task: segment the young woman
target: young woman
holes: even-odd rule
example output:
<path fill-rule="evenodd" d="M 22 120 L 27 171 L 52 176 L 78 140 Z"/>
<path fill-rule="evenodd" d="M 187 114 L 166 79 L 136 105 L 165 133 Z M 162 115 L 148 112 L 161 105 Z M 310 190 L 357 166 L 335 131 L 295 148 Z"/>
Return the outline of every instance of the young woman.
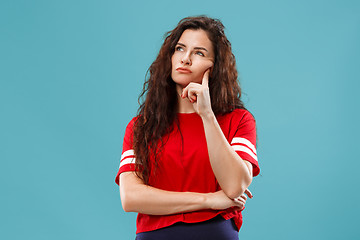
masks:
<path fill-rule="evenodd" d="M 235 58 L 231 50 L 231 45 L 224 33 L 224 27 L 219 20 L 204 16 L 183 18 L 176 27 L 168 33 L 156 59 L 149 68 L 150 74 L 140 97 L 146 96 L 137 116 L 132 119 L 126 128 L 120 165 L 115 181 L 119 184 L 122 207 L 127 212 L 138 212 L 136 239 L 140 240 L 153 239 L 198 239 L 238 239 L 238 232 L 242 224 L 242 211 L 248 196 L 253 197 L 248 189 L 253 177 L 260 173 L 256 152 L 256 129 L 254 117 L 245 108 L 240 98 L 241 91 L 237 78 Z"/>

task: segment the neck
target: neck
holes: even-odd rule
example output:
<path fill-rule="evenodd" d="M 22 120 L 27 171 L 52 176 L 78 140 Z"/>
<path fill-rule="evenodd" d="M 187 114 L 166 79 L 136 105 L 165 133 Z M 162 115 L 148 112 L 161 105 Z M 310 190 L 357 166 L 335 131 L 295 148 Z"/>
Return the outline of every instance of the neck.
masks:
<path fill-rule="evenodd" d="M 176 85 L 177 94 L 178 102 L 178 107 L 177 112 L 180 113 L 194 113 L 195 111 L 193 107 L 193 105 L 186 97 L 185 99 L 181 98 L 182 90 L 183 89 L 180 85 Z"/>

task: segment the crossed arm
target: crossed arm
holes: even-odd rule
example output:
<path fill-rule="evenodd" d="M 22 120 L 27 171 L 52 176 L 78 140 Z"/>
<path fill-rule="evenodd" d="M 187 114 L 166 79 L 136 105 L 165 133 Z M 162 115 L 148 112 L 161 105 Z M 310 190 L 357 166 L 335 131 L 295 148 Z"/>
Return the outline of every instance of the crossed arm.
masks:
<path fill-rule="evenodd" d="M 164 215 L 208 209 L 220 210 L 229 208 L 235 206 L 242 210 L 247 199 L 246 195 L 252 198 L 251 192 L 247 189 L 252 180 L 252 164 L 242 159 L 232 148 L 226 139 L 211 109 L 211 105 L 208 87 L 208 78 L 209 70 L 204 75 L 202 84 L 191 83 L 182 91 L 181 98 L 188 98 L 195 110 L 201 117 L 203 121 L 210 162 L 216 178 L 222 190 L 214 193 L 178 192 L 161 190 L 144 184 L 142 180 L 133 172 L 125 172 L 120 174 L 120 195 L 123 209 L 128 212 L 135 212 L 153 215 Z"/>
<path fill-rule="evenodd" d="M 225 139 L 226 144 L 219 141 L 208 141 L 209 156 L 212 168 L 219 183 L 222 190 L 211 193 L 183 192 L 168 191 L 145 185 L 143 181 L 133 172 L 124 172 L 120 174 L 120 195 L 123 209 L 127 212 L 135 212 L 152 215 L 166 215 L 186 212 L 190 212 L 205 209 L 222 210 L 232 207 L 236 207 L 240 210 L 244 208 L 248 196 L 252 199 L 252 194 L 247 188 L 252 181 L 246 178 L 252 175 L 252 166 L 249 162 L 242 160 Z M 219 137 L 216 132 L 216 123 L 204 123 L 206 138 Z M 230 161 L 226 162 L 227 157 L 236 163 Z M 237 176 L 237 174 L 246 176 Z M 206 124 L 209 124 L 208 129 Z M 224 151 L 226 148 L 228 152 Z"/>
<path fill-rule="evenodd" d="M 220 210 L 238 206 L 239 210 L 243 209 L 247 198 L 244 194 L 234 199 L 230 199 L 222 190 L 212 193 L 181 192 L 167 191 L 152 187 L 144 184 L 142 180 L 133 172 L 125 172 L 120 174 L 120 195 L 123 209 L 127 212 L 135 212 L 153 215 L 166 215 L 185 212 L 190 212 L 205 209 L 209 209 Z M 245 190 L 246 194 L 250 197 L 252 197 L 250 190 Z"/>

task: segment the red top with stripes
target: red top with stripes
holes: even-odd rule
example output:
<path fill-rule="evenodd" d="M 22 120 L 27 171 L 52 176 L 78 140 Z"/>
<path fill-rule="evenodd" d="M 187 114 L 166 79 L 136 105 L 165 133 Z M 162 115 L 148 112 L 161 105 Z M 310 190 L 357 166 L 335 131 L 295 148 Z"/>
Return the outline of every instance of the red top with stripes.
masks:
<path fill-rule="evenodd" d="M 171 132 L 163 137 L 165 144 L 158 161 L 158 166 L 156 170 L 156 176 L 150 174 L 149 184 L 154 187 L 165 190 L 183 192 L 196 192 L 207 193 L 217 191 L 221 189 L 215 177 L 211 167 L 208 154 L 204 129 L 202 120 L 197 113 L 184 114 L 179 112 L 178 116 L 179 122 L 179 126 L 175 126 Z M 247 110 L 237 109 L 232 112 L 224 115 L 217 116 L 217 120 L 226 138 L 236 152 L 242 159 L 250 162 L 253 166 L 253 176 L 258 175 L 260 171 L 257 159 L 256 146 L 256 127 L 254 118 Z M 233 218 L 239 231 L 242 224 L 242 218 L 241 211 L 230 208 L 225 210 L 212 210 L 208 209 L 192 212 L 175 214 L 163 216 L 148 215 L 139 213 L 137 219 L 137 229 L 136 233 L 150 231 L 169 226 L 177 222 L 182 222 L 191 223 L 205 221 L 214 217 L 219 214 L 226 219 Z M 127 126 L 123 143 L 123 148 L 119 170 L 116 176 L 115 182 L 119 185 L 119 175 L 123 172 L 135 170 L 135 162 L 134 151 L 132 145 L 132 132 L 135 119 L 134 117 Z M 149 162 L 153 162 L 152 156 Z"/>

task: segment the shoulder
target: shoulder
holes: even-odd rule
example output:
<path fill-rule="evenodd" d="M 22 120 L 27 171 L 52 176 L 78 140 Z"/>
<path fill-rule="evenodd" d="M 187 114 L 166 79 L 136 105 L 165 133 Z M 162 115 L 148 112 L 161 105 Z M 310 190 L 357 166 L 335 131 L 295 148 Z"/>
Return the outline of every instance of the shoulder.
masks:
<path fill-rule="evenodd" d="M 138 118 L 138 116 L 134 117 L 128 122 L 128 123 L 125 129 L 125 134 L 124 138 L 127 139 L 132 139 L 133 137 L 133 135 L 135 124 Z"/>
<path fill-rule="evenodd" d="M 133 129 L 134 126 L 139 117 L 140 116 L 136 116 L 132 118 L 128 123 L 126 129 Z"/>
<path fill-rule="evenodd" d="M 217 116 L 218 120 L 222 122 L 223 122 L 238 123 L 236 124 L 243 123 L 249 121 L 255 122 L 255 119 L 251 112 L 246 109 L 236 109 L 231 112 Z"/>

